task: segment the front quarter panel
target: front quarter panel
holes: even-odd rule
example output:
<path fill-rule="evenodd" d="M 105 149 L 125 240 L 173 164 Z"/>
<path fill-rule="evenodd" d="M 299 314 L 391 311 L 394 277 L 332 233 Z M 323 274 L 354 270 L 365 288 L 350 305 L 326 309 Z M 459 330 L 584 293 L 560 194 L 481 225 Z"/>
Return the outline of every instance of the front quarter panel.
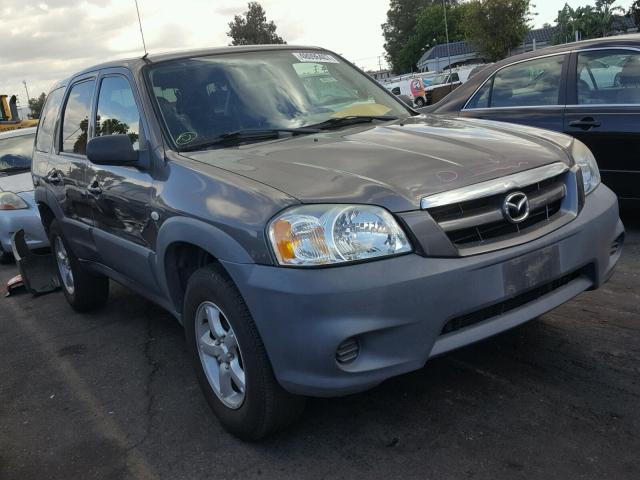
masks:
<path fill-rule="evenodd" d="M 220 260 L 242 263 L 272 264 L 273 260 L 267 242 L 265 231 L 266 224 L 276 213 L 289 206 L 300 202 L 286 194 L 260 183 L 230 172 L 168 152 L 169 161 L 166 167 L 171 170 L 167 176 L 168 180 L 159 183 L 156 202 L 161 212 L 158 222 L 158 236 L 156 248 L 159 258 L 170 244 L 182 237 L 184 241 L 197 244 Z"/>

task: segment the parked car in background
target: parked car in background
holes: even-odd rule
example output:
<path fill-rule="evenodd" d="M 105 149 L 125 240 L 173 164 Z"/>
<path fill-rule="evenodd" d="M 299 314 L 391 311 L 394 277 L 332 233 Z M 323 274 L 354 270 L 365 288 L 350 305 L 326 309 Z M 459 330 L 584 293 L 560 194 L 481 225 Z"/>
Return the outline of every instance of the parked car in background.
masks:
<path fill-rule="evenodd" d="M 391 377 L 421 368 L 428 359 L 522 324 L 608 280 L 620 256 L 624 234 L 615 195 L 600 182 L 595 160 L 583 143 L 563 134 L 475 119 L 457 120 L 417 114 L 339 55 L 313 47 L 263 45 L 153 55 L 90 67 L 57 85 L 47 99 L 34 150 L 33 174 L 37 201 L 55 256 L 64 294 L 72 307 L 83 312 L 106 303 L 111 277 L 169 310 L 184 325 L 188 350 L 207 401 L 227 431 L 252 441 L 289 424 L 302 409 L 302 396 L 336 396 L 366 390 Z"/>
<path fill-rule="evenodd" d="M 466 68 L 461 67 L 451 71 L 446 70 L 435 77 L 425 89 L 426 105 L 430 105 L 439 101 L 466 82 L 476 67 L 475 66 Z"/>
<path fill-rule="evenodd" d="M 21 228 L 25 230 L 27 244 L 32 248 L 39 248 L 48 246 L 47 236 L 44 231 L 34 199 L 34 188 L 30 172 L 36 131 L 36 127 L 29 127 L 0 133 L 0 262 L 8 262 L 13 258 L 12 249 L 12 234 Z"/>
<path fill-rule="evenodd" d="M 464 117 L 473 117 L 528 125 L 566 133 L 585 143 L 596 157 L 604 182 L 616 192 L 623 204 L 640 206 L 640 162 L 637 157 L 640 150 L 640 35 L 634 34 L 592 40 L 555 46 L 507 58 L 481 70 L 464 85 L 438 103 L 421 111 L 425 112 L 454 114 Z"/>

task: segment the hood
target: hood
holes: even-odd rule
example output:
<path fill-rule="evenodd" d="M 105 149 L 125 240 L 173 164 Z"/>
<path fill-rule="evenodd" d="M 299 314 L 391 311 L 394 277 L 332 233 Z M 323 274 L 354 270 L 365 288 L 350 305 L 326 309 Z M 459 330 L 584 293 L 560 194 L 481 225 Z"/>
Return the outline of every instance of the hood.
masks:
<path fill-rule="evenodd" d="M 8 191 L 16 193 L 26 192 L 34 190 L 33 180 L 32 179 L 31 172 L 28 171 L 26 172 L 12 175 L 4 177 L 0 175 L 0 191 Z"/>
<path fill-rule="evenodd" d="M 397 212 L 418 209 L 422 197 L 560 161 L 570 162 L 565 149 L 569 146 L 558 142 L 566 137 L 559 134 L 554 142 L 544 138 L 546 131 L 495 122 L 431 116 L 418 116 L 399 123 L 376 126 L 370 124 L 319 134 L 283 139 L 235 148 L 219 149 L 182 153 L 189 158 L 228 170 L 273 187 L 305 203 L 363 203 L 380 205 Z"/>

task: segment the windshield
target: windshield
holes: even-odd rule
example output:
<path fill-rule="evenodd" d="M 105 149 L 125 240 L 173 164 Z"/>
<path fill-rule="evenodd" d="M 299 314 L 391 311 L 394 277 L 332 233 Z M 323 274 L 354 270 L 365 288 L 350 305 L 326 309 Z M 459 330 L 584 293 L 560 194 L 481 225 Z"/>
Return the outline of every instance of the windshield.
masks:
<path fill-rule="evenodd" d="M 294 129 L 319 124 L 332 119 L 359 116 L 390 116 L 404 118 L 410 115 L 409 111 L 372 80 L 335 56 L 326 52 L 284 51 L 280 50 L 229 54 L 173 60 L 148 67 L 148 79 L 167 130 L 178 149 L 188 149 L 190 143 L 196 145 L 229 133 L 254 129 Z"/>
<path fill-rule="evenodd" d="M 4 174 L 15 173 L 29 170 L 31 167 L 32 154 L 34 146 L 35 133 L 2 139 L 0 139 L 0 175 Z"/>

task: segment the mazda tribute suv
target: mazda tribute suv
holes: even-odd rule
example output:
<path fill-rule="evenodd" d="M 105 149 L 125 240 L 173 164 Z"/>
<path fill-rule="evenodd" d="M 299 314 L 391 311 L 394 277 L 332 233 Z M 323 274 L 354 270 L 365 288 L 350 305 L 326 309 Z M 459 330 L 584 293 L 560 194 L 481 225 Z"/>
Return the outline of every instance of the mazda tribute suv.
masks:
<path fill-rule="evenodd" d="M 341 56 L 319 48 L 284 46 L 246 46 L 148 56 L 91 67 L 56 85 L 48 96 L 38 131 L 33 159 L 35 198 L 55 257 L 64 294 L 74 310 L 89 311 L 106 303 L 111 278 L 165 308 L 184 326 L 187 343 L 204 395 L 223 426 L 242 439 L 255 440 L 287 425 L 301 411 L 304 396 L 339 396 L 368 389 L 391 377 L 421 368 L 428 359 L 522 324 L 603 283 L 619 259 L 624 233 L 615 196 L 602 182 L 593 155 L 582 142 L 559 133 L 490 121 L 418 115 Z"/>

